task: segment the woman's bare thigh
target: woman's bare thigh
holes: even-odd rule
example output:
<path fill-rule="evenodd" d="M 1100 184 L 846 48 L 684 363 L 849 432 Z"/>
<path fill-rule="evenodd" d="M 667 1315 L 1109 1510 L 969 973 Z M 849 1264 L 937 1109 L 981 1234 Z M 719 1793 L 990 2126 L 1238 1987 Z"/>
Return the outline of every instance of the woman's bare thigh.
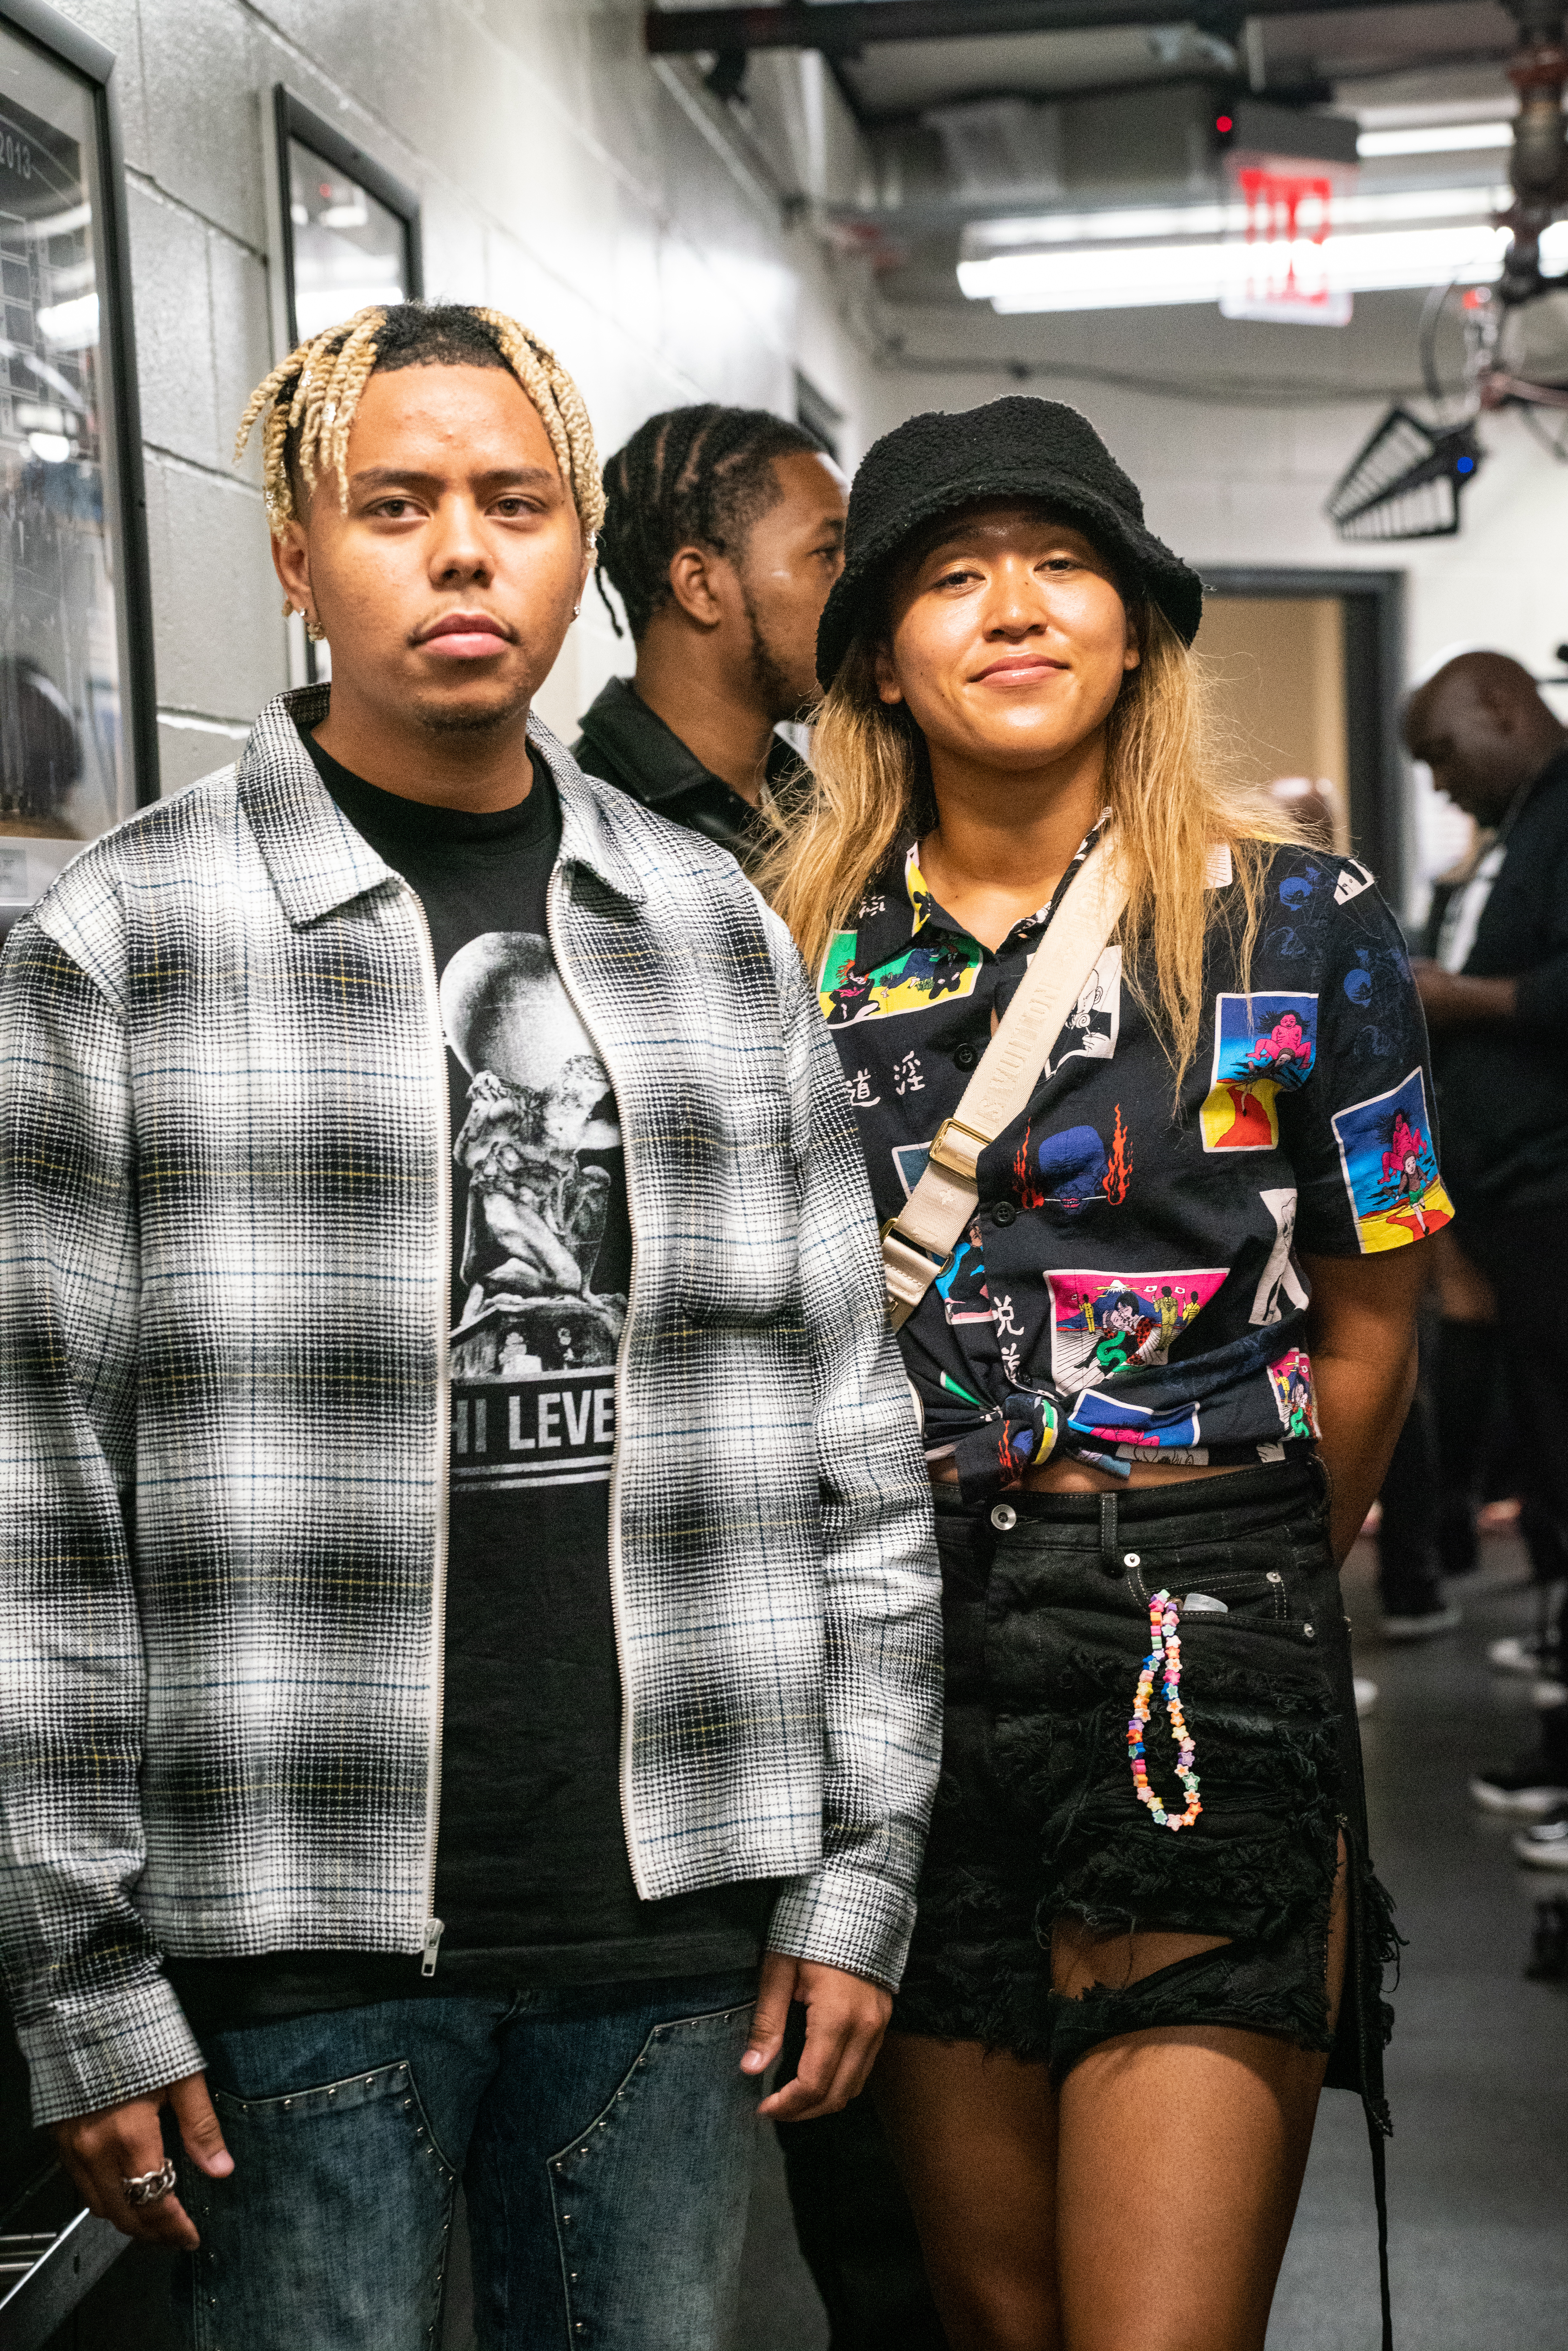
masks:
<path fill-rule="evenodd" d="M 1303 2177 L 1327 2058 L 1274 2036 L 1196 2024 L 1123 2033 L 1090 2051 L 1055 2094 L 1044 2067 L 967 2043 L 891 2033 L 873 2077 L 873 2090 L 912 2200 L 934 2293 L 955 2351 L 1262 2351 L 1269 2313 Z M 1180 1960 L 1220 1947 L 1226 1938 L 1179 1932 L 1102 1933 L 1061 1921 L 1052 1940 L 1053 1983 L 1071 1997 L 1097 1981 L 1129 1986 Z M 1330 2024 L 1337 2014 L 1347 1954 L 1346 1865 L 1343 1843 L 1326 1940 Z"/>
<path fill-rule="evenodd" d="M 946 2042 L 895 2032 L 886 2038 L 871 2085 L 915 2211 L 932 2288 L 954 2351 L 1061 2351 L 1056 2293 L 1056 2103 L 1046 2069 L 972 2042 Z"/>
<path fill-rule="evenodd" d="M 1262 2351 L 1271 2301 L 1300 2196 L 1327 2058 L 1272 2035 L 1198 2024 L 1123 2033 L 1092 2050 L 1073 2067 L 1059 2095 L 1056 2257 L 1065 2351 Z M 1225 1938 L 1178 1933 L 1096 1935 L 1076 1923 L 1060 1922 L 1053 1938 L 1053 1982 L 1071 1996 L 1093 1982 L 1135 1983 L 1186 1958 L 1222 1947 Z M 1325 1941 L 1330 2027 L 1337 2018 L 1347 1954 L 1347 1865 L 1343 1838 Z"/>

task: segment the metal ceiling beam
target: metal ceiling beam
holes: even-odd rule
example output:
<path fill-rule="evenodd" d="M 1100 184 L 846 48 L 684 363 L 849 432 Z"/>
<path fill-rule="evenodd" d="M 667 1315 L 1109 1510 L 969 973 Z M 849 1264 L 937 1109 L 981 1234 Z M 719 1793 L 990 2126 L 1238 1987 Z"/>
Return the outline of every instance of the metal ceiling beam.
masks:
<path fill-rule="evenodd" d="M 868 47 L 908 42 L 1213 21 L 1346 12 L 1365 5 L 1365 0 L 841 0 L 834 5 L 802 5 L 802 0 L 782 0 L 782 5 L 648 10 L 644 19 L 647 49 L 651 55 L 739 54 L 771 49 L 814 50 L 830 57 L 853 57 Z M 1427 0 L 1381 0 L 1385 5 L 1427 5 Z"/>

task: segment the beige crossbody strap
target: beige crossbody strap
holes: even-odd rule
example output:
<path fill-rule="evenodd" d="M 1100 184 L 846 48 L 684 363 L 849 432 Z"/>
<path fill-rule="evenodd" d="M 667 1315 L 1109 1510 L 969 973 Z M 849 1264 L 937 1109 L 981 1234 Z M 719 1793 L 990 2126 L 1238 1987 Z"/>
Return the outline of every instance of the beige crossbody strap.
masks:
<path fill-rule="evenodd" d="M 977 1164 L 981 1152 L 1026 1108 L 1051 1052 L 1123 913 L 1128 896 L 1105 833 L 1075 875 L 952 1117 L 942 1123 L 933 1142 L 927 1166 L 902 1211 L 884 1228 L 882 1243 L 890 1318 L 895 1331 L 912 1314 L 974 1217 L 977 1202 Z"/>

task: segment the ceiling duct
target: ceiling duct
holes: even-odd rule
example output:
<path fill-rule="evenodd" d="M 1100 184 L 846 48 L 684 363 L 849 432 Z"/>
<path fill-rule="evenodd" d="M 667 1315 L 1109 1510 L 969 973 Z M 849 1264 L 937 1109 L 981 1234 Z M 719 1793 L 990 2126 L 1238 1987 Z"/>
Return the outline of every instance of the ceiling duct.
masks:
<path fill-rule="evenodd" d="M 1062 193 L 1061 109 L 1019 98 L 1000 98 L 946 105 L 927 110 L 921 120 L 939 137 L 949 177 L 961 204 L 1000 199 L 1008 203 L 1057 197 Z"/>

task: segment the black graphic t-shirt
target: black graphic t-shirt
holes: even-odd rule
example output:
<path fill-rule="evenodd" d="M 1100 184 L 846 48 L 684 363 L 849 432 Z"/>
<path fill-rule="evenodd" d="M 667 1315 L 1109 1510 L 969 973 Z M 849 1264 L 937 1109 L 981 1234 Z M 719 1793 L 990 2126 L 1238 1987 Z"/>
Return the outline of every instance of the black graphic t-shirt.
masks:
<path fill-rule="evenodd" d="M 609 1485 L 614 1440 L 615 1360 L 627 1305 L 631 1238 L 618 1110 L 607 1074 L 557 972 L 547 932 L 547 888 L 560 841 L 559 803 L 542 760 L 528 799 L 494 815 L 442 810 L 382 791 L 347 770 L 303 737 L 327 788 L 355 830 L 416 890 L 431 930 L 448 1055 L 453 1148 L 452 1429 L 442 1782 L 434 1910 L 444 1925 L 434 1977 L 422 1977 L 419 1959 L 302 1953 L 250 1961 L 172 1962 L 168 1970 L 199 2032 L 243 2013 L 272 2016 L 425 1991 L 492 1991 L 701 1973 L 751 1965 L 758 1957 L 771 1889 L 754 1884 L 643 1903 L 632 1878 L 619 1797 L 622 1702 L 609 1571 Z"/>
<path fill-rule="evenodd" d="M 1406 1246 L 1452 1219 L 1436 1156 L 1425 1027 L 1399 930 L 1364 869 L 1349 859 L 1283 847 L 1271 855 L 1249 994 L 1243 995 L 1228 925 L 1210 928 L 1201 1042 L 1175 1102 L 1171 1067 L 1111 944 L 1100 956 L 1023 1115 L 979 1156 L 977 1216 L 900 1335 L 930 1455 L 953 1457 L 967 1497 L 981 1499 L 1055 1452 L 1125 1476 L 1134 1462 L 1234 1464 L 1277 1458 L 1317 1434 L 1304 1312 L 1309 1294 L 1294 1252 L 1347 1257 Z M 819 988 L 862 1134 L 879 1219 L 894 1217 L 922 1175 L 937 1126 L 951 1114 L 1092 841 L 1089 836 L 1049 904 L 1019 924 L 994 954 L 942 909 L 920 873 L 916 843 L 907 840 L 827 952 Z M 1235 887 L 1228 852 L 1217 852 L 1209 878 L 1218 913 Z"/>

